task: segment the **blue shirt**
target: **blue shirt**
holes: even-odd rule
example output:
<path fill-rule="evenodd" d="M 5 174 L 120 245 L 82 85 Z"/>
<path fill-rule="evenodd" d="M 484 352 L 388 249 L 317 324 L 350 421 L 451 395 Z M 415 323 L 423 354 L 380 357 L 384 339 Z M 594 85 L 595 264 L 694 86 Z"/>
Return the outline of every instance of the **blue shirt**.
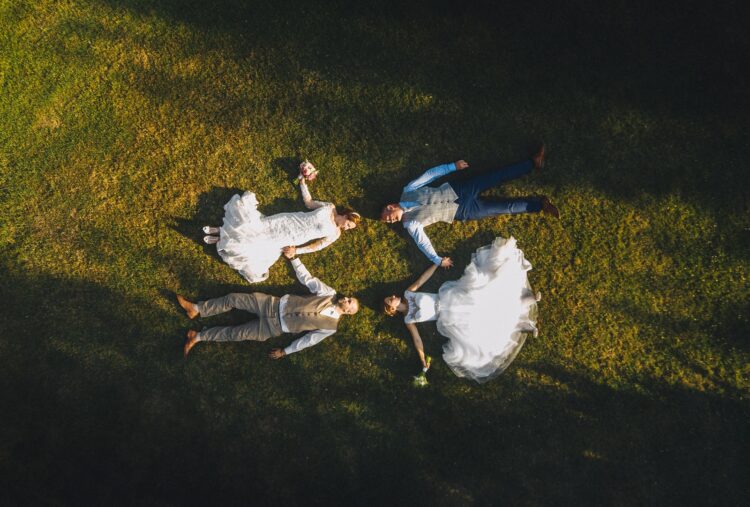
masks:
<path fill-rule="evenodd" d="M 434 263 L 439 265 L 443 259 L 436 252 L 433 247 L 429 238 L 424 231 L 424 225 L 414 221 L 410 221 L 404 224 L 404 227 L 414 240 L 420 250 Z M 428 170 L 419 177 L 408 184 L 402 189 L 404 193 L 414 191 L 447 174 L 456 171 L 456 167 L 455 163 L 449 163 L 434 167 Z M 398 204 L 405 212 L 421 206 L 418 202 L 403 201 Z"/>

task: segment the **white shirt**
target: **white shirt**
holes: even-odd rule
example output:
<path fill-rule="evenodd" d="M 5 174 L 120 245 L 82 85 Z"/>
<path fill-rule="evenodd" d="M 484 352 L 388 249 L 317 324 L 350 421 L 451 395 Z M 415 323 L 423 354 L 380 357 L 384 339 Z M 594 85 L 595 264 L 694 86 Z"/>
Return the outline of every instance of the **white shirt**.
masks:
<path fill-rule="evenodd" d="M 291 262 L 298 280 L 310 290 L 310 292 L 317 296 L 335 296 L 336 292 L 335 290 L 310 274 L 299 258 L 295 258 Z M 319 329 L 308 332 L 285 348 L 284 351 L 286 355 L 297 352 L 314 345 L 331 335 L 335 333 L 336 329 L 330 330 L 325 330 Z M 283 332 L 290 332 L 283 318 L 285 308 L 289 296 L 285 295 L 280 300 L 279 307 L 280 325 Z M 341 316 L 335 305 L 331 305 L 321 311 L 323 315 L 337 319 Z"/>
<path fill-rule="evenodd" d="M 443 259 L 436 252 L 429 238 L 424 231 L 424 226 L 418 222 L 410 221 L 404 224 L 405 229 L 411 236 L 421 251 L 434 263 L 439 265 Z M 434 167 L 428 170 L 419 177 L 408 184 L 403 189 L 403 193 L 411 192 L 420 188 L 439 178 L 456 170 L 455 162 Z M 420 206 L 417 202 L 406 201 L 404 202 L 399 202 L 399 206 L 406 212 L 411 210 Z"/>

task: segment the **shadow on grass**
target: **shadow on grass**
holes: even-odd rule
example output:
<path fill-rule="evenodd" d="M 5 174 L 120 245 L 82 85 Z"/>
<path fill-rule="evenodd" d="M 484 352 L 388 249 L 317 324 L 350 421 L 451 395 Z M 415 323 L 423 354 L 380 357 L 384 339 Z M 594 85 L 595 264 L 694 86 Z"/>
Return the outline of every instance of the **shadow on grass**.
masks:
<path fill-rule="evenodd" d="M 368 218 L 376 218 L 385 199 L 396 199 L 402 185 L 425 168 L 423 162 L 452 152 L 474 163 L 499 150 L 521 153 L 528 135 L 552 141 L 549 169 L 532 180 L 551 189 L 592 187 L 617 200 L 637 202 L 644 196 L 681 196 L 712 215 L 721 227 L 716 239 L 734 257 L 747 259 L 750 236 L 722 218 L 726 214 L 737 215 L 748 211 L 747 176 L 741 162 L 747 150 L 742 136 L 748 117 L 736 113 L 747 110 L 747 80 L 734 73 L 750 55 L 739 6 L 717 6 L 709 2 L 693 2 L 688 9 L 675 2 L 655 6 L 643 4 L 611 6 L 585 0 L 563 7 L 537 1 L 517 7 L 481 1 L 468 4 L 453 1 L 407 4 L 380 1 L 368 6 L 296 2 L 273 4 L 224 0 L 208 5 L 202 2 L 102 0 L 104 4 L 191 25 L 208 35 L 196 51 L 210 51 L 214 33 L 227 36 L 237 62 L 258 52 L 274 55 L 269 77 L 282 85 L 302 82 L 301 70 L 309 71 L 347 90 L 383 84 L 401 90 L 415 89 L 437 99 L 427 109 L 406 111 L 392 104 L 375 104 L 368 112 L 312 86 L 300 97 L 309 116 L 300 122 L 351 158 L 376 164 L 362 185 L 368 194 L 352 204 Z M 199 118 L 233 127 L 251 115 L 253 97 L 240 90 L 223 90 L 220 82 L 183 80 L 152 68 L 137 85 L 159 98 L 174 100 L 187 110 L 199 107 Z M 409 175 L 378 171 L 382 159 L 390 159 L 396 149 L 407 159 Z M 707 130 L 727 133 L 706 143 Z M 380 136 L 393 129 L 401 139 Z M 435 148 L 424 148 L 424 141 L 441 143 Z M 419 19 L 422 31 L 409 24 Z M 412 32 L 418 44 L 403 35 Z M 280 56 L 293 53 L 292 62 Z M 290 164 L 280 163 L 288 173 Z"/>
<path fill-rule="evenodd" d="M 126 483 L 143 484 L 154 471 L 155 463 L 147 457 L 149 447 L 154 456 L 174 451 L 196 436 L 190 422 L 196 413 L 184 404 L 190 399 L 178 352 L 182 337 L 170 331 L 186 325 L 151 301 L 135 299 L 91 283 L 58 279 L 41 275 L 31 277 L 10 275 L 6 272 L 3 279 L 3 293 L 12 317 L 5 322 L 2 343 L 2 376 L 3 446 L 2 475 L 9 483 L 2 493 L 32 503 L 73 502 L 93 496 L 117 502 L 129 495 Z M 199 455 L 184 457 L 188 467 L 200 466 Z M 186 409 L 181 416 L 172 411 L 177 405 Z M 179 477 L 168 479 L 176 488 Z"/>
<path fill-rule="evenodd" d="M 181 335 L 190 324 L 176 307 L 132 297 L 86 282 L 17 274 L 7 269 L 2 282 L 6 319 L 0 344 L 1 410 L 3 499 L 36 503 L 193 503 L 206 501 L 232 503 L 251 497 L 256 505 L 326 503 L 344 499 L 353 504 L 383 504 L 396 502 L 479 505 L 499 496 L 511 503 L 557 504 L 688 503 L 742 504 L 747 498 L 741 475 L 747 466 L 747 405 L 729 395 L 722 397 L 664 385 L 655 379 L 643 379 L 641 392 L 625 392 L 594 383 L 581 374 L 553 365 L 524 364 L 523 354 L 503 377 L 481 387 L 456 379 L 437 356 L 428 390 L 412 390 L 406 380 L 417 362 L 395 341 L 356 341 L 343 334 L 279 363 L 266 360 L 267 349 L 287 342 L 287 337 L 259 343 L 198 347 L 186 363 L 180 356 Z M 427 348 L 436 352 L 439 345 L 426 334 Z M 190 471 L 200 471 L 200 480 L 185 480 Z"/>
<path fill-rule="evenodd" d="M 300 168 L 299 170 L 300 163 L 303 161 L 298 157 L 280 157 L 273 160 L 273 165 L 285 172 L 290 180 L 296 178 L 299 174 Z"/>
<path fill-rule="evenodd" d="M 669 107 L 686 101 L 706 107 L 710 105 L 689 94 L 696 89 L 734 111 L 744 81 L 732 73 L 732 69 L 740 68 L 748 49 L 748 41 L 740 36 L 742 13 L 738 6 L 717 6 L 709 2 L 693 2 L 688 9 L 675 9 L 680 3 L 604 5 L 588 0 L 556 6 L 540 1 L 515 6 L 485 0 L 468 3 L 449 0 L 410 3 L 383 1 L 362 5 L 286 1 L 272 4 L 223 0 L 210 4 L 172 0 L 126 1 L 102 0 L 106 4 L 189 24 L 210 32 L 218 31 L 231 37 L 238 51 L 269 42 L 285 41 L 301 53 L 303 61 L 315 63 L 322 59 L 326 70 L 348 69 L 347 75 L 359 79 L 400 79 L 402 66 L 408 64 L 422 70 L 426 59 L 432 73 L 423 77 L 448 76 L 443 70 L 452 69 L 459 78 L 469 78 L 474 60 L 467 54 L 452 56 L 450 51 L 439 51 L 469 37 L 461 30 L 448 31 L 446 39 L 430 40 L 435 49 L 404 45 L 402 37 L 387 37 L 372 27 L 398 27 L 419 20 L 428 20 L 446 30 L 467 23 L 483 28 L 493 28 L 483 42 L 498 54 L 537 69 L 530 77 L 547 76 L 544 85 L 551 79 L 584 84 L 587 90 L 611 89 L 627 96 L 628 92 L 653 107 Z M 710 57 L 721 53 L 729 61 L 721 63 Z M 474 100 L 481 101 L 483 88 L 479 86 Z M 713 37 L 697 37 L 699 33 L 710 33 Z M 544 36 L 529 36 L 530 31 Z M 373 55 L 364 61 L 361 55 Z M 638 90 L 627 89 L 634 84 Z"/>
<path fill-rule="evenodd" d="M 176 218 L 169 227 L 173 230 L 202 247 L 205 252 L 220 260 L 215 246 L 206 244 L 203 240 L 205 234 L 202 230 L 203 226 L 221 227 L 224 214 L 224 205 L 236 194 L 242 195 L 244 190 L 237 188 L 227 188 L 214 186 L 208 192 L 204 192 L 199 196 L 195 214 L 189 219 Z"/>

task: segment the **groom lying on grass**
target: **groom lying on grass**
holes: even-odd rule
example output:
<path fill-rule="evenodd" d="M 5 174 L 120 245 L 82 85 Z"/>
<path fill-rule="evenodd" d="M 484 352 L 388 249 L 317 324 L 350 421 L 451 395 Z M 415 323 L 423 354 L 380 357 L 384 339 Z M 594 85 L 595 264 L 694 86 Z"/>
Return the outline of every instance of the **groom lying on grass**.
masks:
<path fill-rule="evenodd" d="M 470 165 L 463 160 L 434 167 L 404 187 L 399 202 L 386 205 L 381 211 L 381 220 L 388 223 L 401 222 L 423 253 L 435 264 L 448 269 L 454 264 L 449 257 L 442 257 L 437 254 L 423 228 L 439 221 L 451 223 L 455 220 L 476 220 L 503 214 L 532 213 L 543 212 L 559 218 L 559 212 L 546 196 L 492 200 L 480 199 L 480 193 L 502 182 L 517 178 L 544 166 L 545 149 L 543 145 L 532 158 L 516 164 L 481 173 L 463 181 L 454 181 L 445 183 L 439 187 L 429 187 L 429 183 L 452 172 L 467 169 Z"/>
<path fill-rule="evenodd" d="M 272 349 L 268 356 L 273 359 L 278 359 L 316 344 L 335 333 L 341 316 L 356 314 L 359 308 L 358 299 L 350 297 L 336 297 L 336 291 L 318 279 L 312 276 L 300 260 L 296 256 L 295 247 L 285 247 L 282 254 L 290 260 L 299 281 L 309 289 L 312 295 L 303 296 L 295 295 L 285 295 L 280 298 L 262 293 L 232 293 L 225 296 L 194 303 L 177 294 L 177 300 L 190 319 L 212 316 L 235 309 L 240 309 L 257 315 L 258 318 L 237 326 L 211 327 L 198 332 L 194 330 L 188 331 L 184 349 L 185 359 L 197 342 L 218 342 L 252 340 L 261 341 L 287 333 L 308 332 L 283 349 Z"/>

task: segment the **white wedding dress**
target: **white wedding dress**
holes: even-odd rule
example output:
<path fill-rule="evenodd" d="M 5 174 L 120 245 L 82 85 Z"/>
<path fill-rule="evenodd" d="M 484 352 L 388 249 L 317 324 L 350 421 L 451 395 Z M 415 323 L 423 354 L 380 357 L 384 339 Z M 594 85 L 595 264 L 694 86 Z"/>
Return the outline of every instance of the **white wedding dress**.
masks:
<path fill-rule="evenodd" d="M 340 236 L 340 230 L 333 221 L 334 205 L 330 203 L 317 203 L 321 206 L 309 212 L 289 212 L 266 216 L 257 210 L 258 202 L 254 193 L 247 191 L 242 196 L 235 194 L 224 207 L 225 213 L 217 245 L 217 251 L 224 261 L 239 272 L 250 283 L 267 280 L 269 267 L 280 257 L 282 248 L 288 246 L 298 246 L 297 253 L 307 253 L 321 249 L 333 242 Z M 313 247 L 298 248 L 302 245 L 317 239 L 323 240 Z"/>
<path fill-rule="evenodd" d="M 532 291 L 527 278 L 527 273 L 532 267 L 517 247 L 515 238 L 498 238 L 490 245 L 478 249 L 472 256 L 472 261 L 459 280 L 444 283 L 437 294 L 406 291 L 405 295 L 409 308 L 404 323 L 424 322 L 436 320 L 439 333 L 448 338 L 449 342 L 443 346 L 443 358 L 458 377 L 465 377 L 483 383 L 503 372 L 514 359 L 524 344 L 527 333 L 536 334 L 537 300 Z"/>

